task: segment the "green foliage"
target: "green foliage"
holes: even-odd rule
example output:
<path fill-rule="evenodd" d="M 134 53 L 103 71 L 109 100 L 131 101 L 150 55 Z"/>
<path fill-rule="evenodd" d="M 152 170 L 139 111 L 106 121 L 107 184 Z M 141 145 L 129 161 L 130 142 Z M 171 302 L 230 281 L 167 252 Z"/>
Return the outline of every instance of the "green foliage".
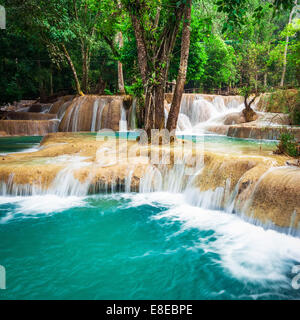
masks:
<path fill-rule="evenodd" d="M 280 154 L 286 154 L 292 157 L 296 157 L 300 156 L 300 151 L 299 146 L 293 134 L 286 130 L 286 131 L 281 134 L 280 137 L 279 143 L 275 152 L 275 153 Z"/>
<path fill-rule="evenodd" d="M 271 93 L 269 93 L 261 97 L 258 106 L 260 110 L 264 110 L 268 112 L 279 113 L 284 113 L 289 115 L 290 123 L 293 125 L 300 125 L 300 90 L 291 89 L 289 90 L 277 90 Z"/>
<path fill-rule="evenodd" d="M 205 88 L 220 88 L 224 85 L 234 82 L 235 76 L 236 75 L 234 50 L 231 46 L 227 45 L 220 37 L 216 36 L 209 36 L 204 40 L 204 45 L 208 63 L 204 66 L 204 73 L 202 77 L 203 84 Z"/>
<path fill-rule="evenodd" d="M 126 93 L 135 97 L 139 97 L 138 98 L 142 97 L 143 93 L 144 93 L 144 89 L 142 81 L 139 77 L 131 86 L 125 86 L 125 89 Z"/>
<path fill-rule="evenodd" d="M 298 91 L 295 102 L 294 106 L 291 109 L 289 114 L 290 114 L 291 123 L 294 125 L 296 125 L 300 126 L 300 90 L 298 90 Z"/>
<path fill-rule="evenodd" d="M 195 4 L 192 11 L 191 24 L 191 34 L 190 51 L 188 63 L 186 82 L 192 81 L 197 83 L 201 82 L 202 77 L 204 73 L 204 69 L 208 59 L 207 55 L 203 41 L 207 35 L 209 35 L 211 31 L 211 26 L 212 22 L 210 17 L 204 16 L 201 10 Z M 174 53 L 169 72 L 169 80 L 171 81 L 175 79 L 177 74 L 180 60 L 180 38 L 178 38 L 174 49 Z"/>
<path fill-rule="evenodd" d="M 166 0 L 123 0 L 119 1 L 103 0 L 55 0 L 49 1 L 27 0 L 4 0 L 2 4 L 7 8 L 7 30 L 0 30 L 0 84 L 2 88 L 0 99 L 1 104 L 24 98 L 34 98 L 63 90 L 74 93 L 74 82 L 72 72 L 67 63 L 61 44 L 65 45 L 71 57 L 80 81 L 83 77 L 83 52 L 88 50 L 88 85 L 87 92 L 95 92 L 99 81 L 105 82 L 107 90 L 113 93 L 117 91 L 117 60 L 122 62 L 127 93 L 140 96 L 142 92 L 134 30 L 131 23 L 130 14 L 136 14 L 140 9 L 143 22 L 145 39 L 150 46 L 160 45 L 164 27 L 176 23 L 173 8 L 178 7 L 186 1 Z M 289 36 L 287 59 L 286 86 L 300 85 L 300 19 L 295 19 L 287 26 L 289 15 L 295 0 L 276 0 L 272 1 L 256 0 L 194 0 L 192 9 L 191 41 L 186 83 L 187 87 L 200 88 L 210 93 L 215 89 L 240 88 L 246 86 L 257 88 L 267 85 L 269 91 L 278 85 L 281 77 L 286 36 Z M 175 80 L 180 60 L 181 31 L 179 32 L 171 58 L 168 79 Z M 299 124 L 299 110 L 287 108 L 288 102 L 279 107 L 289 113 L 293 123 Z M 155 84 L 162 65 L 153 66 L 150 49 L 149 69 L 153 80 Z M 119 31 L 123 32 L 124 47 L 119 49 L 114 39 Z M 161 9 L 158 24 L 153 24 L 159 8 Z"/>
<path fill-rule="evenodd" d="M 113 95 L 113 93 L 108 89 L 104 89 L 105 96 L 106 95 Z"/>

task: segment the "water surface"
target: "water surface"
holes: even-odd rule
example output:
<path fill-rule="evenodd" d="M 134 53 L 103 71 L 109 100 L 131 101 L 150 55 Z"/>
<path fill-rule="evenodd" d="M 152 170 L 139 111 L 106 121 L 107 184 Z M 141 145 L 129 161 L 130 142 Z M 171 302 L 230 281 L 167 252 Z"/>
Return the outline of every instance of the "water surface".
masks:
<path fill-rule="evenodd" d="M 219 211 L 206 210 L 189 205 L 185 199 L 185 195 L 165 193 L 137 194 L 125 194 L 97 195 L 83 198 L 77 197 L 60 197 L 52 195 L 25 197 L 0 197 L 0 264 L 6 267 L 7 277 L 7 290 L 0 290 L 0 299 L 200 299 L 300 299 L 300 292 L 293 289 L 291 285 L 293 265 L 300 264 L 300 240 L 271 230 L 267 231 L 243 221 L 239 217 Z"/>

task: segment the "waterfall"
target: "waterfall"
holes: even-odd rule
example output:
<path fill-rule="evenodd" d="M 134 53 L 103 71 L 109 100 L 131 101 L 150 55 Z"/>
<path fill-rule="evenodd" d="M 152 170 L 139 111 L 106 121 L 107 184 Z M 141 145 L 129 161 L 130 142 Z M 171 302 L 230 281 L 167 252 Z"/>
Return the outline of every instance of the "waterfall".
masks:
<path fill-rule="evenodd" d="M 93 106 L 93 112 L 92 119 L 91 128 L 91 132 L 94 132 L 96 129 L 96 122 L 98 113 L 99 105 L 99 99 L 96 99 Z"/>
<path fill-rule="evenodd" d="M 102 127 L 102 116 L 105 105 L 106 107 L 107 101 L 108 100 L 101 99 L 99 104 L 97 116 L 96 125 L 96 130 L 99 131 Z"/>
<path fill-rule="evenodd" d="M 88 177 L 86 178 L 84 182 L 80 182 L 79 180 L 74 177 L 74 171 L 85 166 L 89 166 L 91 164 L 79 161 L 72 164 L 61 170 L 57 175 L 49 189 L 49 194 L 54 194 L 60 196 L 84 196 L 88 194 L 89 187 L 93 176 L 93 168 L 90 169 Z"/>
<path fill-rule="evenodd" d="M 141 193 L 166 192 L 176 194 L 182 193 L 186 202 L 191 205 L 205 209 L 223 211 L 229 214 L 236 214 L 251 223 L 274 229 L 293 235 L 297 235 L 300 226 L 299 215 L 300 202 L 296 195 L 293 199 L 289 196 L 297 186 L 297 179 L 299 175 L 299 169 L 293 169 L 289 167 L 264 167 L 252 165 L 254 160 L 249 160 L 248 165 L 241 163 L 240 169 L 234 169 L 226 175 L 228 168 L 224 164 L 223 160 L 216 157 L 205 163 L 201 162 L 195 166 L 191 166 L 194 155 L 185 157 L 181 163 L 165 164 L 145 164 L 142 168 L 140 162 L 121 162 L 117 164 L 109 160 L 111 156 L 102 158 L 105 150 L 100 148 L 99 152 L 100 157 L 97 161 L 81 156 L 62 156 L 56 158 L 55 163 L 62 163 L 62 168 L 58 170 L 53 180 L 46 182 L 44 176 L 36 175 L 32 181 L 30 172 L 23 175 L 18 171 L 0 179 L 0 194 L 4 196 L 55 195 L 60 197 L 77 196 L 85 196 L 91 193 L 101 193 L 130 192 L 137 191 Z M 278 226 L 271 220 L 277 216 L 282 223 L 284 217 L 284 227 Z M 273 194 L 279 187 L 280 191 L 275 198 Z M 109 155 L 113 155 L 113 150 L 108 149 Z M 238 174 L 238 179 L 234 178 L 233 172 Z M 261 207 L 265 202 L 268 207 Z M 257 169 L 255 175 L 252 169 Z M 282 210 L 287 211 L 283 215 Z"/>
<path fill-rule="evenodd" d="M 190 130 L 192 129 L 192 125 L 188 116 L 182 113 L 179 113 L 177 126 L 177 130 L 181 131 L 185 131 Z"/>
<path fill-rule="evenodd" d="M 59 131 L 66 132 L 92 131 L 93 132 L 98 131 L 102 128 L 111 129 L 115 131 L 127 131 L 127 126 L 126 111 L 123 105 L 123 97 L 117 96 L 105 96 L 88 95 L 81 97 L 77 97 L 68 107 L 63 116 L 59 126 Z"/>
<path fill-rule="evenodd" d="M 127 124 L 126 113 L 125 109 L 123 105 L 123 103 L 121 103 L 120 109 L 121 115 L 119 123 L 119 131 L 123 132 L 126 131 L 127 131 Z"/>
<path fill-rule="evenodd" d="M 181 132 L 201 129 L 207 124 L 223 124 L 224 118 L 227 114 L 239 112 L 244 108 L 243 101 L 242 97 L 238 96 L 219 96 L 200 94 L 184 94 L 182 98 L 179 115 L 178 114 L 177 130 Z M 165 115 L 165 121 L 166 123 L 169 114 L 170 104 L 166 104 L 164 109 Z"/>
<path fill-rule="evenodd" d="M 196 94 L 184 94 L 182 100 L 180 109 L 178 129 L 182 131 L 186 130 L 190 130 L 192 127 L 196 128 L 202 125 L 209 123 L 217 122 L 222 123 L 223 117 L 228 114 L 241 111 L 244 108 L 242 100 L 242 97 L 238 96 L 237 97 L 233 96 L 231 97 Z M 189 123 L 187 122 L 186 117 L 189 121 Z"/>

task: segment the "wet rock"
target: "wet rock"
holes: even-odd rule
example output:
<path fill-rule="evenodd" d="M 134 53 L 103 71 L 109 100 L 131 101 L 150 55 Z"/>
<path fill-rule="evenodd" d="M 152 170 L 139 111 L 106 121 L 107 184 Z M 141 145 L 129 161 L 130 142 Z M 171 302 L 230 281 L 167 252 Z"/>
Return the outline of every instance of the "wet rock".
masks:
<path fill-rule="evenodd" d="M 0 120 L 0 131 L 4 131 L 7 135 L 11 135 L 22 136 L 22 135 L 29 136 L 43 136 L 49 133 L 57 131 L 59 122 L 58 120 Z"/>
<path fill-rule="evenodd" d="M 56 101 L 52 104 L 52 106 L 49 111 L 50 114 L 57 114 L 61 112 L 61 110 L 60 110 L 66 102 L 71 102 L 74 98 L 74 96 L 72 95 L 67 95 L 69 96 L 65 96 L 61 97 Z"/>
<path fill-rule="evenodd" d="M 0 113 L 2 116 L 2 120 L 47 120 L 56 119 L 56 116 L 52 114 L 43 113 L 25 112 L 16 112 L 13 111 L 9 112 L 0 112 Z"/>
<path fill-rule="evenodd" d="M 246 121 L 246 122 L 250 122 L 254 121 L 258 119 L 258 116 L 256 112 L 251 108 L 245 108 L 242 112 L 243 115 Z"/>
<path fill-rule="evenodd" d="M 233 113 L 229 114 L 224 117 L 224 122 L 223 120 L 224 125 L 229 125 L 236 124 L 245 123 L 246 121 L 245 117 L 242 112 L 236 112 L 238 113 Z"/>
<path fill-rule="evenodd" d="M 300 167 L 300 159 L 296 159 L 292 160 L 288 160 L 286 163 L 286 165 L 291 166 L 293 166 Z"/>

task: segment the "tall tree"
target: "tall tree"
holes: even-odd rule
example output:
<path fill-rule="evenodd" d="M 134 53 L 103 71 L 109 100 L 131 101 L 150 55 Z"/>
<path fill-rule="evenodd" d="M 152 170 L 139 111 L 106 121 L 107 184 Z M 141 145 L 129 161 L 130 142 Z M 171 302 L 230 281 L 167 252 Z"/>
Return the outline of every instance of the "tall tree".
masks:
<path fill-rule="evenodd" d="M 141 0 L 123 0 L 122 5 L 126 9 L 130 16 L 135 35 L 137 49 L 139 69 L 144 88 L 145 98 L 145 114 L 144 123 L 145 129 L 149 134 L 152 128 L 161 129 L 165 127 L 164 104 L 165 85 L 167 80 L 171 56 L 175 43 L 179 28 L 186 5 L 186 1 L 168 0 L 159 1 Z"/>
<path fill-rule="evenodd" d="M 123 75 L 123 65 L 121 61 L 119 59 L 118 62 L 118 90 L 120 94 L 125 94 L 124 76 Z M 123 35 L 121 31 L 120 30 L 117 34 L 117 41 L 119 49 L 122 49 L 123 47 Z"/>
<path fill-rule="evenodd" d="M 289 34 L 287 34 L 285 44 L 283 59 L 283 66 L 281 79 L 280 84 L 281 88 L 282 87 L 284 86 L 284 82 L 285 78 L 287 63 L 287 54 L 289 42 Z M 298 0 L 295 0 L 294 2 L 294 6 L 291 11 L 289 17 L 288 25 L 290 25 L 291 24 L 294 13 L 296 11 L 297 5 Z"/>

